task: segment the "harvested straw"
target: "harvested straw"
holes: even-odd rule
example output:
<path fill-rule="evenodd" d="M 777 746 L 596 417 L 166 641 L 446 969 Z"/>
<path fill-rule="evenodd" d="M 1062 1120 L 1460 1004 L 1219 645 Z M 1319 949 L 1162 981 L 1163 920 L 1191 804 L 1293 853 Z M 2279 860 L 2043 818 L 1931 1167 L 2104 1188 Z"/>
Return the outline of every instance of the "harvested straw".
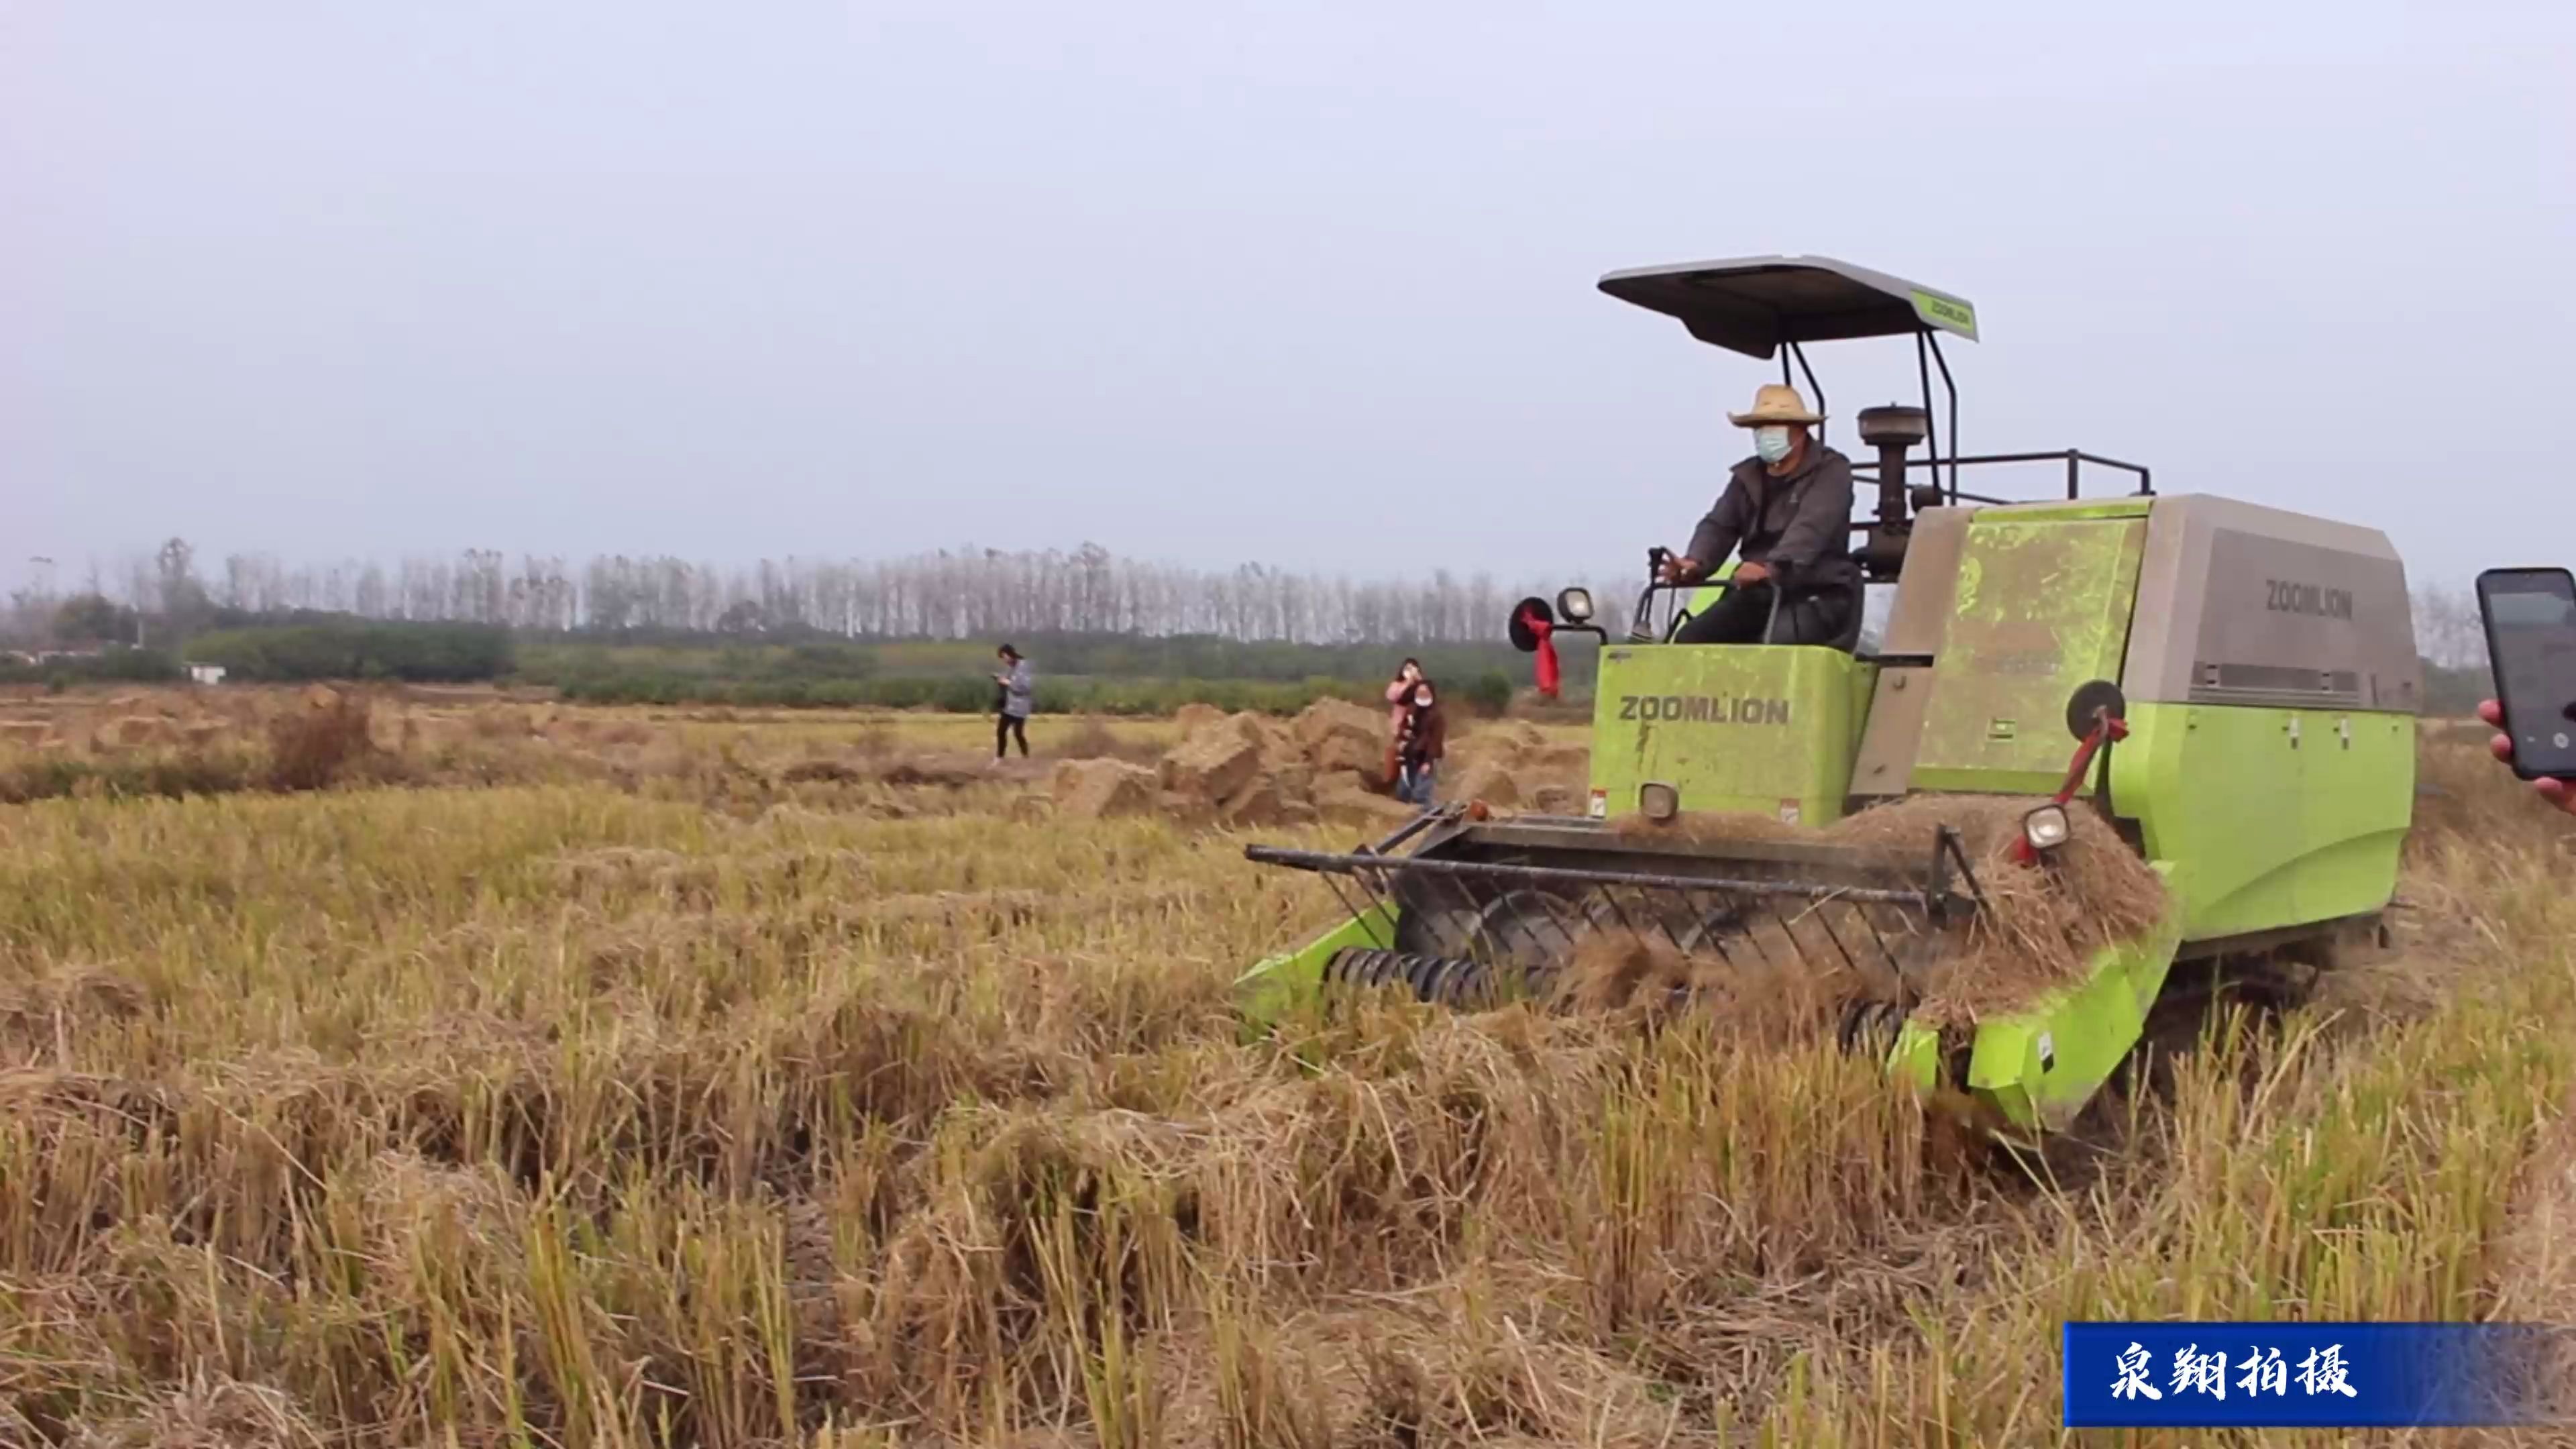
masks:
<path fill-rule="evenodd" d="M 2167 896 L 2161 878 L 2097 813 L 2081 805 L 2069 809 L 2072 837 L 2037 866 L 2022 865 L 2011 856 L 2023 817 L 2035 802 L 2026 797 L 1925 795 L 1875 807 L 1820 828 L 1790 826 L 1766 815 L 1698 814 L 1663 823 L 1624 819 L 1613 829 L 1632 838 L 1668 838 L 1699 842 L 1806 841 L 1928 853 L 1940 825 L 1958 830 L 1986 907 L 1959 931 L 1931 938 L 1905 964 L 1926 1019 L 1938 1023 L 1963 1022 L 2027 1006 L 2039 995 L 2082 978 L 2103 947 L 2151 932 L 2163 916 Z M 1698 953 L 1681 967 L 1681 977 L 1703 995 L 1715 994 L 1714 976 L 1732 977 L 1732 996 L 1787 989 L 1801 1003 L 1812 990 L 1808 975 L 1787 976 L 1766 964 L 1781 954 L 1736 949 L 1722 962 L 1714 952 Z M 1578 962 L 1573 986 L 1584 1003 L 1625 1002 L 1635 993 L 1617 983 L 1658 980 L 1626 946 L 1607 942 L 1589 969 Z M 1841 984 L 1845 995 L 1868 987 L 1855 978 Z"/>
<path fill-rule="evenodd" d="M 1560 1003 L 1581 1010 L 1650 1018 L 1681 1002 L 1709 1012 L 1727 1037 L 1781 1048 L 1817 1038 L 1836 1022 L 1843 1004 L 1865 991 L 1860 979 L 1839 963 L 1819 968 L 1777 942 L 1767 948 L 1740 938 L 1723 958 L 1714 951 L 1685 953 L 1665 939 L 1626 929 L 1595 932 L 1579 945 L 1557 991 Z M 1746 934 L 1795 933 L 1795 926 L 1766 925 Z"/>

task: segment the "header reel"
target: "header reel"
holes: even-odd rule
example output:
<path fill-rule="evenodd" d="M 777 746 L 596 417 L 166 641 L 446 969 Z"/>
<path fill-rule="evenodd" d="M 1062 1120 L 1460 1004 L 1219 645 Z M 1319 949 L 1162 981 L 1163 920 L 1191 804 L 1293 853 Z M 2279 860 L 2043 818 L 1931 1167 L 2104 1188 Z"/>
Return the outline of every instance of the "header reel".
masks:
<path fill-rule="evenodd" d="M 1963 926 L 1984 900 L 1957 831 L 1936 828 L 1925 853 L 1760 839 L 1723 841 L 1623 831 L 1586 819 L 1547 817 L 1488 820 L 1461 804 L 1420 818 L 1375 844 L 1340 853 L 1249 845 L 1248 860 L 1320 874 L 1350 914 L 1338 947 L 1313 959 L 1316 988 L 1402 986 L 1419 1001 L 1477 1010 L 1517 1000 L 1559 1002 L 1588 948 L 1639 944 L 1727 972 L 1799 975 L 1836 984 L 1846 1048 L 1886 1050 L 1893 1029 L 1920 1000 L 1920 970 L 1933 936 Z M 1677 984 L 1665 1004 L 1681 1004 L 1697 989 Z"/>

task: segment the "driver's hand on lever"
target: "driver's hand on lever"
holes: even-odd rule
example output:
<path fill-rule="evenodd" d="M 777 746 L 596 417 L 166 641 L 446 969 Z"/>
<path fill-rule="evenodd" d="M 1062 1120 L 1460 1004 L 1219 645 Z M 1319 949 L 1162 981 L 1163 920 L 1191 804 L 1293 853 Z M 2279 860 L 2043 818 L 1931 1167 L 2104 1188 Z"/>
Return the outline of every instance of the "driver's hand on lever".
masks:
<path fill-rule="evenodd" d="M 1677 584 L 1697 579 L 1702 568 L 1694 559 L 1667 554 L 1662 561 L 1658 573 L 1659 582 Z"/>
<path fill-rule="evenodd" d="M 1748 586 L 1764 582 L 1771 577 L 1771 571 L 1765 563 L 1747 561 L 1739 564 L 1731 576 L 1731 582 L 1738 586 Z"/>

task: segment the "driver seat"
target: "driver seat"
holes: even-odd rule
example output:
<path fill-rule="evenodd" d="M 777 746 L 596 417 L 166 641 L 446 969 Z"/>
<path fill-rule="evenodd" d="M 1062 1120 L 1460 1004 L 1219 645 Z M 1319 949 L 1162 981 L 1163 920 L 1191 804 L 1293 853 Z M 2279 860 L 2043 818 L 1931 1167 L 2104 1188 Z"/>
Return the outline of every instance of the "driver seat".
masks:
<path fill-rule="evenodd" d="M 1808 647 L 1828 647 L 1846 654 L 1856 654 L 1866 618 L 1866 576 L 1856 576 L 1847 583 L 1801 584 L 1792 580 L 1785 585 L 1779 607 L 1783 614 L 1802 601 L 1828 597 L 1841 597 L 1849 600 L 1848 619 L 1836 635 Z"/>

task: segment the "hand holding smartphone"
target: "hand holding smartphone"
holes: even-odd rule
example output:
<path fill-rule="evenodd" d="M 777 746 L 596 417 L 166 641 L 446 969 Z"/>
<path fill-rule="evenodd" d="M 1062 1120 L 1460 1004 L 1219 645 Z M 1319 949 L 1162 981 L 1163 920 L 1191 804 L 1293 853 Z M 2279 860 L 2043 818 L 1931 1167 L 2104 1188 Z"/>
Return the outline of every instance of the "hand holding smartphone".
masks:
<path fill-rule="evenodd" d="M 2512 743 L 2511 765 L 2518 777 L 2576 782 L 2576 576 L 2563 568 L 2490 569 L 2477 577 L 2477 593 L 2502 715 L 2499 726 Z"/>

